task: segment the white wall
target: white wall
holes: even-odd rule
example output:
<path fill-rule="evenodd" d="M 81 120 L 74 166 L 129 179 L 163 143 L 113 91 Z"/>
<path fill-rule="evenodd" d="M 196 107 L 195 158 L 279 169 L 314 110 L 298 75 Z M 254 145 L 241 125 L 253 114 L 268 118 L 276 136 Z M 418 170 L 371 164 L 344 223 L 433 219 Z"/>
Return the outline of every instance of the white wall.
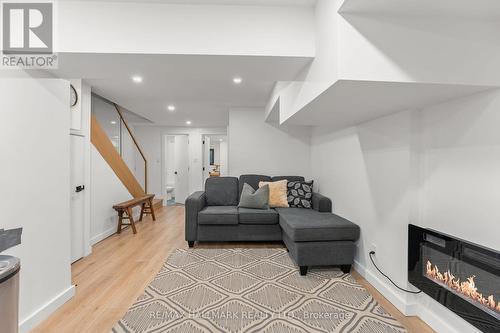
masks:
<path fill-rule="evenodd" d="M 271 100 L 275 99 L 277 93 L 280 97 L 280 102 L 279 121 L 283 122 L 323 92 L 335 82 L 338 78 L 338 30 L 337 23 L 339 19 L 339 15 L 337 12 L 342 2 L 339 0 L 318 0 L 315 10 L 314 35 L 316 40 L 315 47 L 315 57 L 311 64 L 300 73 L 294 82 L 290 82 L 288 85 L 281 83 L 278 88 L 273 93 Z"/>
<path fill-rule="evenodd" d="M 497 60 L 500 56 L 500 46 L 497 38 L 500 27 L 499 22 L 475 20 L 466 16 L 447 18 L 440 15 L 433 16 L 419 16 L 409 12 L 404 17 L 400 14 L 369 15 L 363 14 L 357 15 L 352 13 L 339 15 L 337 28 L 339 32 L 338 50 L 339 75 L 342 79 L 409 82 L 444 83 L 482 85 L 493 85 L 498 86 L 500 82 L 499 65 Z"/>
<path fill-rule="evenodd" d="M 162 185 L 164 175 L 162 165 L 164 145 L 164 135 L 174 135 L 187 134 L 189 138 L 189 193 L 203 189 L 202 172 L 202 135 L 207 134 L 226 134 L 226 128 L 200 128 L 178 127 L 135 125 L 134 130 L 136 138 L 148 161 L 148 192 L 156 194 L 156 197 L 163 198 L 163 192 Z"/>
<path fill-rule="evenodd" d="M 4 253 L 20 257 L 21 261 L 20 286 L 20 312 L 21 332 L 26 332 L 44 319 L 59 306 L 73 296 L 74 288 L 71 284 L 70 257 L 70 181 L 69 126 L 70 122 L 69 97 L 69 82 L 57 79 L 0 79 L 0 161 L 2 168 L 0 175 L 0 189 L 2 217 L 0 221 L 0 228 L 7 228 L 23 227 L 22 244 Z"/>
<path fill-rule="evenodd" d="M 116 11 L 116 4 L 112 2 L 60 1 L 57 3 L 55 48 L 60 52 L 99 53 L 179 54 L 192 54 L 215 55 L 232 54 L 236 55 L 301 56 L 314 56 L 314 7 L 293 7 L 210 5 L 193 5 L 135 2 L 120 2 L 120 11 Z"/>
<path fill-rule="evenodd" d="M 92 245 L 113 234 L 117 229 L 117 212 L 112 208 L 115 204 L 132 199 L 132 196 L 101 155 L 94 146 L 92 146 L 91 159 L 91 225 L 90 232 L 91 236 L 90 241 Z"/>
<path fill-rule="evenodd" d="M 122 125 L 120 130 L 121 136 L 121 156 L 124 161 L 128 167 L 134 175 L 139 175 L 143 169 L 143 162 L 137 165 L 136 166 L 136 162 L 141 162 L 136 160 L 136 154 L 139 154 L 135 145 L 132 138 L 124 125 Z M 140 184 L 144 189 L 144 184 L 143 177 L 139 178 L 136 176 L 138 180 L 141 180 Z"/>
<path fill-rule="evenodd" d="M 310 129 L 305 127 L 284 126 L 280 127 L 264 122 L 264 109 L 232 109 L 229 113 L 228 137 L 229 149 L 228 155 L 229 161 L 229 175 L 234 176 L 252 173 L 274 176 L 279 175 L 302 175 L 308 179 L 311 173 L 310 166 Z"/>
<path fill-rule="evenodd" d="M 498 42 L 499 20 L 489 19 L 479 19 L 473 15 L 468 15 L 470 8 L 464 8 L 464 4 L 457 4 L 457 12 L 435 13 L 429 16 L 427 11 L 414 12 L 409 5 L 406 10 L 391 10 L 405 5 L 395 5 L 388 1 L 382 1 L 386 6 L 379 11 L 338 12 L 340 6 L 347 1 L 333 0 L 318 0 L 315 10 L 315 59 L 291 82 L 279 82 L 269 98 L 267 105 L 267 115 L 274 121 L 278 118 L 281 124 L 298 112 L 307 114 L 306 106 L 317 98 L 325 98 L 320 94 L 339 80 L 350 80 L 359 81 L 470 85 L 498 87 L 500 83 L 500 46 Z M 362 8 L 370 1 L 348 1 Z M 274 110 L 279 96 L 279 112 Z"/>
<path fill-rule="evenodd" d="M 367 255 L 372 243 L 376 245 L 376 259 L 382 269 L 401 286 L 407 286 L 407 223 L 415 223 L 454 235 L 494 249 L 499 250 L 498 240 L 500 212 L 496 201 L 500 196 L 500 133 L 497 128 L 500 121 L 500 91 L 494 91 L 475 95 L 420 110 L 402 112 L 338 132 L 333 132 L 327 128 L 314 128 L 312 138 L 312 175 L 319 187 L 320 192 L 332 198 L 335 212 L 357 223 L 362 228 L 356 258 L 356 268 L 395 305 L 404 313 L 417 314 L 439 332 L 471 332 L 476 331 L 470 325 L 425 295 L 409 296 L 395 289 L 372 267 Z"/>

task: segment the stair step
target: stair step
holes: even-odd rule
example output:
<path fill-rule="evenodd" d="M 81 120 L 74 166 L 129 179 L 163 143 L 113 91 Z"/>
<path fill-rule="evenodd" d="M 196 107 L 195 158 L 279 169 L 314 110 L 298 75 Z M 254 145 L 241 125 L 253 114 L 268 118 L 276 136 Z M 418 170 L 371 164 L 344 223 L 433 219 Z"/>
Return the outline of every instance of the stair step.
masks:
<path fill-rule="evenodd" d="M 154 209 L 158 209 L 162 207 L 163 205 L 163 199 L 153 199 L 153 205 Z"/>

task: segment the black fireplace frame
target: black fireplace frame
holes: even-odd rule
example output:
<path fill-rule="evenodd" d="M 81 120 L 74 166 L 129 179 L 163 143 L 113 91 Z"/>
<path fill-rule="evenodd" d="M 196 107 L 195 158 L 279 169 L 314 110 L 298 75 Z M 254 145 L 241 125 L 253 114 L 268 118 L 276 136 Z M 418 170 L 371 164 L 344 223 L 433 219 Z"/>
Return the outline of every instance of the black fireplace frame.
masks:
<path fill-rule="evenodd" d="M 409 223 L 408 232 L 408 281 L 428 295 L 485 333 L 500 333 L 500 321 L 490 314 L 482 310 L 451 291 L 443 287 L 425 276 L 422 254 L 421 245 L 424 244 L 428 247 L 452 257 L 463 261 L 478 267 L 499 277 L 500 282 L 500 252 L 430 229 L 426 229 Z M 471 257 L 471 253 L 476 254 Z M 489 257 L 489 261 L 485 259 Z"/>

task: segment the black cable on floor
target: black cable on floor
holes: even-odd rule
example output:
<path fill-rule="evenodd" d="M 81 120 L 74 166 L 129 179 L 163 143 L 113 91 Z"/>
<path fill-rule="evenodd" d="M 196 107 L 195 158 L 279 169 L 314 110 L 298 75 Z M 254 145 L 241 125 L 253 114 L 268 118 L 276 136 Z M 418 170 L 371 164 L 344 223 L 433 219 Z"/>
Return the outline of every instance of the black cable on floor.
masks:
<path fill-rule="evenodd" d="M 405 292 L 414 294 L 418 294 L 422 292 L 422 290 L 417 291 L 413 291 L 409 290 L 399 287 L 396 283 L 392 281 L 392 279 L 385 274 L 378 268 L 373 259 L 372 256 L 372 255 L 376 253 L 374 251 L 370 251 L 369 254 L 370 259 L 372 263 L 379 272 L 381 274 L 385 277 L 395 286 L 399 289 Z"/>

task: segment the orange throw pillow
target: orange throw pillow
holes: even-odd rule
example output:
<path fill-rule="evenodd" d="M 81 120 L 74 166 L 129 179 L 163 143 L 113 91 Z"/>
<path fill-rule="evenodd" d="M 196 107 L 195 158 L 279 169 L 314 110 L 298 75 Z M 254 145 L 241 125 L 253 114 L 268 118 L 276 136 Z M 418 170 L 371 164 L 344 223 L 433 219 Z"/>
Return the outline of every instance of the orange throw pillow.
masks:
<path fill-rule="evenodd" d="M 287 180 L 280 180 L 282 181 L 268 182 L 262 182 L 264 181 L 259 182 L 259 188 L 265 185 L 269 185 L 269 201 L 268 203 L 270 208 L 289 207 L 287 196 Z"/>

